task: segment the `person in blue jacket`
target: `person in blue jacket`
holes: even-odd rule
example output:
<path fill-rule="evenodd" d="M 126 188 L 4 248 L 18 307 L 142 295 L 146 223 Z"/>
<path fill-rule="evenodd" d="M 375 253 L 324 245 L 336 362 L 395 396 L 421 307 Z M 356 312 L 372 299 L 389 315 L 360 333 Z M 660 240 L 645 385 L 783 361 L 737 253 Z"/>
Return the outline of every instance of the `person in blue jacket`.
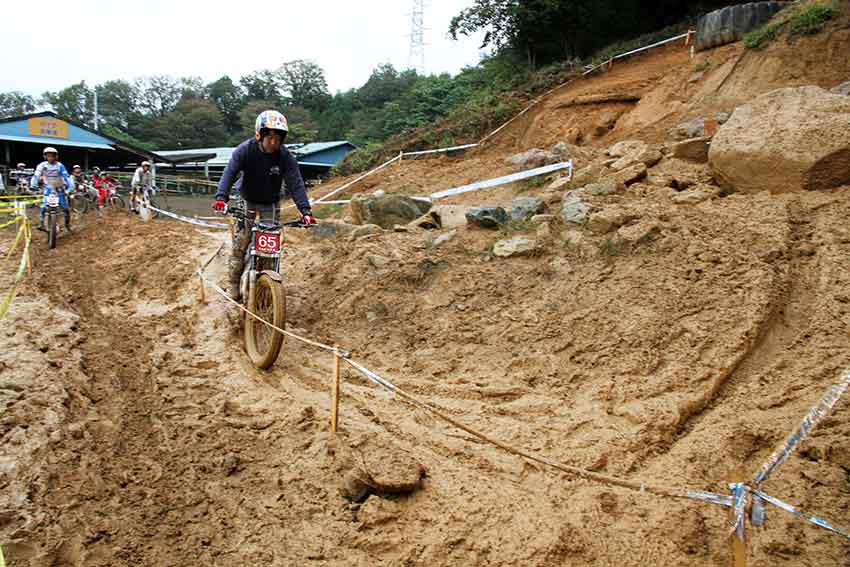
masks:
<path fill-rule="evenodd" d="M 260 220 L 277 220 L 279 212 L 278 204 L 282 197 L 282 191 L 285 181 L 285 194 L 291 196 L 301 214 L 303 224 L 315 224 L 305 186 L 296 159 L 283 144 L 289 130 L 285 116 L 276 110 L 267 110 L 258 115 L 255 121 L 255 137 L 240 144 L 234 151 L 221 177 L 213 208 L 220 212 L 225 211 L 231 188 L 241 172 L 237 187 L 245 203 L 245 211 L 260 212 Z M 234 236 L 229 264 L 230 296 L 237 300 L 240 293 L 239 285 L 246 251 L 250 243 L 253 217 L 240 224 Z"/>
<path fill-rule="evenodd" d="M 44 230 L 44 218 L 48 195 L 54 191 L 58 194 L 60 206 L 63 210 L 66 230 L 71 231 L 70 211 L 66 193 L 73 190 L 73 186 L 66 168 L 58 159 L 58 150 L 52 147 L 46 147 L 43 151 L 44 161 L 37 166 L 31 178 L 30 187 L 43 187 L 43 193 L 39 229 Z"/>

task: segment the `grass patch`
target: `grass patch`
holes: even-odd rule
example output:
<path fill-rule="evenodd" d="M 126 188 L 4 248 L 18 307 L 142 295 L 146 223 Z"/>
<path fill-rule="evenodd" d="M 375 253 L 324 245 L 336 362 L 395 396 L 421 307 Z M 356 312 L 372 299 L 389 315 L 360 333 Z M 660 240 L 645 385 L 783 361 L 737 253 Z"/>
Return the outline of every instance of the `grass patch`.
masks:
<path fill-rule="evenodd" d="M 770 22 L 744 36 L 743 43 L 748 49 L 758 49 L 775 39 L 780 32 L 787 27 L 789 31 L 789 37 L 800 35 L 813 35 L 821 31 L 827 22 L 835 16 L 836 12 L 834 6 L 823 4 L 814 4 L 791 14 L 783 20 Z"/>
<path fill-rule="evenodd" d="M 817 4 L 809 7 L 791 18 L 789 22 L 790 31 L 792 35 L 813 35 L 819 32 L 829 20 L 833 18 L 835 14 L 835 10 L 832 6 Z"/>
<path fill-rule="evenodd" d="M 622 251 L 620 246 L 618 242 L 613 238 L 608 237 L 601 245 L 601 253 L 605 256 L 611 258 L 622 255 Z"/>
<path fill-rule="evenodd" d="M 332 205 L 323 205 L 314 209 L 313 214 L 318 219 L 325 219 L 330 218 L 344 209 L 346 205 L 342 204 L 336 204 Z"/>

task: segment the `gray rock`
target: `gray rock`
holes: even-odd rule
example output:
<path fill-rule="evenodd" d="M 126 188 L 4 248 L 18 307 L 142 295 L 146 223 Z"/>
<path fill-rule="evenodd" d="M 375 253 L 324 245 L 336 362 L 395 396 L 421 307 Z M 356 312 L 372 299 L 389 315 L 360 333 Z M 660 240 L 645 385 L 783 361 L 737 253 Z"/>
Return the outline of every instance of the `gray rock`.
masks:
<path fill-rule="evenodd" d="M 585 194 L 593 196 L 605 196 L 617 193 L 622 187 L 615 179 L 607 179 L 600 182 L 588 184 L 581 189 Z"/>
<path fill-rule="evenodd" d="M 833 94 L 837 94 L 841 95 L 850 96 L 850 81 L 847 81 L 829 90 Z"/>
<path fill-rule="evenodd" d="M 538 148 L 534 148 L 518 154 L 516 154 L 505 159 L 506 163 L 511 166 L 514 170 L 519 171 L 535 168 L 550 164 L 556 163 L 561 160 L 557 154 Z"/>
<path fill-rule="evenodd" d="M 538 244 L 535 240 L 522 236 L 512 238 L 498 241 L 494 246 L 493 251 L 494 256 L 505 257 L 518 256 L 530 254 L 539 248 Z"/>
<path fill-rule="evenodd" d="M 541 199 L 534 197 L 520 197 L 512 199 L 511 216 L 512 220 L 517 221 L 527 220 L 536 214 L 543 213 L 546 209 L 546 205 Z"/>
<path fill-rule="evenodd" d="M 753 2 L 724 8 L 708 13 L 698 19 L 695 40 L 695 49 L 699 51 L 737 41 L 743 38 L 745 34 L 770 20 L 774 15 L 788 4 L 788 2 L 766 1 L 764 2 Z"/>
<path fill-rule="evenodd" d="M 358 228 L 357 225 L 335 220 L 326 220 L 319 223 L 306 232 L 311 237 L 320 239 L 331 238 L 348 235 Z"/>
<path fill-rule="evenodd" d="M 701 137 L 684 140 L 676 143 L 671 148 L 671 155 L 677 158 L 700 163 L 707 163 L 711 139 L 706 137 Z"/>
<path fill-rule="evenodd" d="M 508 222 L 508 214 L 502 207 L 494 206 L 480 206 L 470 208 L 466 210 L 465 215 L 468 224 L 481 228 L 497 229 L 502 225 Z"/>
<path fill-rule="evenodd" d="M 351 214 L 355 224 L 374 224 L 387 229 L 392 229 L 393 226 L 406 224 L 424 215 L 432 207 L 430 202 L 399 195 L 373 195 L 365 196 L 359 195 L 352 198 L 350 205 Z"/>
<path fill-rule="evenodd" d="M 575 191 L 572 191 L 567 193 L 563 201 L 562 211 L 562 215 L 565 223 L 569 224 L 580 225 L 585 223 L 591 210 L 590 205 L 583 201 L 579 193 Z"/>

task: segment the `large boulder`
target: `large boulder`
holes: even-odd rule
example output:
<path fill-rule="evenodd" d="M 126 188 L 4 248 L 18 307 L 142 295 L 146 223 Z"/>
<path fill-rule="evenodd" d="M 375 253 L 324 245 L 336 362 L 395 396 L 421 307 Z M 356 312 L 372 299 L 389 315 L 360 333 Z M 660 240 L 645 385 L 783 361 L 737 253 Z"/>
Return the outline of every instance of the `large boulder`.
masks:
<path fill-rule="evenodd" d="M 736 109 L 729 121 L 720 129 L 712 141 L 709 153 L 709 163 L 717 182 L 724 188 L 745 192 L 756 192 L 766 190 L 774 192 L 826 189 L 850 183 L 850 97 L 834 94 L 815 86 L 780 89 L 767 93 Z"/>
<path fill-rule="evenodd" d="M 396 225 L 404 225 L 424 215 L 431 207 L 431 202 L 415 199 L 406 196 L 378 194 L 380 195 L 359 195 L 352 198 L 350 205 L 351 215 L 355 224 L 374 224 L 386 229 L 391 229 Z"/>
<path fill-rule="evenodd" d="M 830 93 L 841 95 L 850 95 L 850 81 L 847 81 L 830 89 Z"/>
<path fill-rule="evenodd" d="M 727 7 L 708 13 L 698 19 L 695 40 L 695 49 L 698 51 L 734 42 L 742 39 L 745 34 L 770 20 L 772 16 L 786 6 L 788 2 L 767 1 L 765 2 L 754 2 Z"/>

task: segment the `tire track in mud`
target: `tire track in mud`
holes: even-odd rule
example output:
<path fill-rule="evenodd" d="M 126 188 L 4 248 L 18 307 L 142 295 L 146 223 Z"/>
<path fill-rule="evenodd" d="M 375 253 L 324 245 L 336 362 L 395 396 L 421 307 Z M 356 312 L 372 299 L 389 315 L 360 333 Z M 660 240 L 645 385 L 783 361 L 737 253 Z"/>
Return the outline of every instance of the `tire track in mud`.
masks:
<path fill-rule="evenodd" d="M 758 327 L 750 347 L 740 354 L 732 365 L 709 391 L 705 399 L 679 425 L 674 444 L 686 439 L 711 413 L 719 408 L 730 398 L 737 397 L 735 390 L 758 379 L 768 368 L 778 363 L 797 337 L 808 327 L 811 316 L 811 307 L 817 301 L 816 290 L 816 280 L 818 273 L 817 259 L 810 251 L 814 250 L 814 226 L 818 213 L 809 211 L 798 197 L 787 204 L 790 233 L 784 254 L 785 258 L 775 258 L 774 262 L 787 261 L 787 271 L 779 286 L 779 290 L 768 315 Z"/>

